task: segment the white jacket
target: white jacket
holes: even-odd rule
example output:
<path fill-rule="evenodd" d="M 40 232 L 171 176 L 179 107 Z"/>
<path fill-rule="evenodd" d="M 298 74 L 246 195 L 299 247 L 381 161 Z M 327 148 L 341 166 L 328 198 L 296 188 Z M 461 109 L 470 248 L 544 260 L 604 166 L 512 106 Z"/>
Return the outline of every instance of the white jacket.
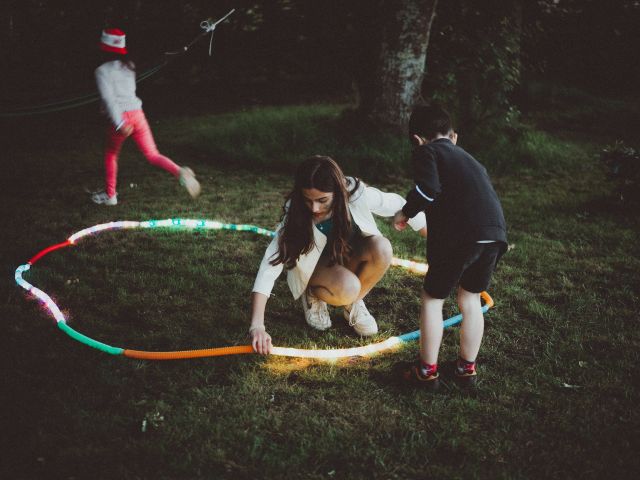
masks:
<path fill-rule="evenodd" d="M 124 120 L 122 114 L 126 111 L 140 110 L 142 106 L 142 101 L 136 95 L 136 74 L 119 60 L 104 63 L 95 70 L 95 76 L 97 85 L 102 101 L 104 111 L 106 112 L 114 125 L 118 128 L 121 126 Z"/>
<path fill-rule="evenodd" d="M 372 213 L 385 217 L 390 217 L 403 207 L 405 201 L 400 195 L 393 193 L 387 193 L 361 183 L 357 191 L 353 193 L 349 200 L 349 209 L 352 219 L 359 227 L 363 236 L 382 235 L 377 226 Z M 311 276 L 327 243 L 327 237 L 318 229 L 314 227 L 314 245 L 309 252 L 300 256 L 297 261 L 295 266 L 287 272 L 287 282 L 294 298 L 298 299 L 306 289 Z M 253 291 L 269 296 L 276 280 L 283 270 L 283 264 L 271 265 L 270 261 L 278 251 L 278 241 L 282 223 L 278 228 L 275 236 L 267 248 L 259 268 L 253 287 Z M 426 226 L 425 214 L 421 212 L 408 222 L 412 229 L 416 231 Z"/>

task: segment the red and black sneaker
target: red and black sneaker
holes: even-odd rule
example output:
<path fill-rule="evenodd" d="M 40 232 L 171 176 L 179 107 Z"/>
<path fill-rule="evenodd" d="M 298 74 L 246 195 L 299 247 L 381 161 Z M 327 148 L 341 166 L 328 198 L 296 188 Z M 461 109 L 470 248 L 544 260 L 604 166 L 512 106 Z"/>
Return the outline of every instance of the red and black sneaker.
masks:
<path fill-rule="evenodd" d="M 455 365 L 454 376 L 456 382 L 459 386 L 467 388 L 475 388 L 477 380 L 476 362 L 469 362 L 463 359 L 458 359 Z"/>
<path fill-rule="evenodd" d="M 401 362 L 395 365 L 394 369 L 401 378 L 404 383 L 431 391 L 435 391 L 439 389 L 440 385 L 439 374 L 437 371 L 432 374 L 426 375 L 423 374 L 421 369 L 420 360 L 413 362 Z"/>

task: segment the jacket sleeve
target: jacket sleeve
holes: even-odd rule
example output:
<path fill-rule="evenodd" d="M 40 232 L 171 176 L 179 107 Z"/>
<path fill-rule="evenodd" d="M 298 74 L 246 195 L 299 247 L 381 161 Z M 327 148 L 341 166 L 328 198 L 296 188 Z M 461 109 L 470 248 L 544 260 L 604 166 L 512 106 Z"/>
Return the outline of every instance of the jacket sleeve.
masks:
<path fill-rule="evenodd" d="M 276 280 L 283 270 L 283 264 L 271 265 L 270 261 L 277 252 L 278 250 L 278 241 L 281 224 L 277 230 L 275 235 L 266 250 L 258 270 L 252 291 L 255 292 L 261 293 L 269 297 L 270 295 Z"/>
<path fill-rule="evenodd" d="M 123 119 L 123 113 L 117 103 L 115 93 L 109 78 L 109 71 L 99 66 L 95 71 L 96 84 L 104 106 L 109 117 L 116 128 L 119 129 L 124 122 Z"/>
<path fill-rule="evenodd" d="M 408 218 L 412 218 L 422 211 L 428 213 L 441 192 L 441 186 L 435 152 L 427 145 L 417 148 L 413 155 L 413 167 L 415 186 L 408 194 L 406 198 L 406 204 L 402 207 L 403 212 Z"/>
<path fill-rule="evenodd" d="M 399 195 L 395 193 L 385 192 L 373 187 L 366 186 L 365 193 L 368 206 L 371 212 L 379 216 L 388 217 L 394 216 L 396 212 L 402 209 L 405 204 L 405 200 Z M 426 219 L 424 213 L 421 212 L 412 218 L 408 222 L 412 229 L 417 231 L 426 226 Z"/>

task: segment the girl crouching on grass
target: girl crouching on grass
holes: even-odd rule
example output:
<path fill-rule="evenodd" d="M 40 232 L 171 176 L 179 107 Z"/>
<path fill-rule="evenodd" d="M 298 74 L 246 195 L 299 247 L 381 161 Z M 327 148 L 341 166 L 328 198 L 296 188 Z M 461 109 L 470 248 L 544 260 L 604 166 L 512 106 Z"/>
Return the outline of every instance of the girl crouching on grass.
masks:
<path fill-rule="evenodd" d="M 134 63 L 129 59 L 125 43 L 125 33 L 118 29 L 107 29 L 102 32 L 100 47 L 103 53 L 102 63 L 94 72 L 104 111 L 111 120 L 106 132 L 106 147 L 104 157 L 106 180 L 105 192 L 92 193 L 92 199 L 95 203 L 110 206 L 117 205 L 117 194 L 116 189 L 117 179 L 118 159 L 121 148 L 126 139 L 131 136 L 149 163 L 167 171 L 177 178 L 193 198 L 200 194 L 200 186 L 191 168 L 178 166 L 170 159 L 160 154 L 156 145 L 142 107 L 142 102 L 136 95 L 136 76 Z"/>
<path fill-rule="evenodd" d="M 264 326 L 265 307 L 276 279 L 286 266 L 288 285 L 295 299 L 301 299 L 306 322 L 315 329 L 324 330 L 332 326 L 327 305 L 342 306 L 345 319 L 360 336 L 375 335 L 378 330 L 377 324 L 362 300 L 380 280 L 390 265 L 392 258 L 391 244 L 378 229 L 372 214 L 391 218 L 404 204 L 404 199 L 395 193 L 386 193 L 366 185 L 358 179 L 345 176 L 335 161 L 326 156 L 314 156 L 301 163 L 295 174 L 294 186 L 283 207 L 283 215 L 275 236 L 268 247 L 259 268 L 253 288 L 250 334 L 254 351 L 264 354 L 271 353 L 272 341 Z M 420 215 L 410 220 L 410 227 L 426 236 L 426 219 Z"/>

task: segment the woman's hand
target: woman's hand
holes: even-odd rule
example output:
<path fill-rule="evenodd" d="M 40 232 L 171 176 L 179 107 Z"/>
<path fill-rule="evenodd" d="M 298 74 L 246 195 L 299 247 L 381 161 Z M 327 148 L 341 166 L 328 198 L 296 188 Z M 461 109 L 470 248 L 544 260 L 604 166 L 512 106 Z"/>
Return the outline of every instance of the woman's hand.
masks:
<path fill-rule="evenodd" d="M 252 341 L 252 346 L 255 351 L 260 354 L 270 354 L 272 350 L 272 342 L 271 337 L 266 331 L 265 326 L 258 326 L 250 328 L 249 333 L 251 337 Z"/>

